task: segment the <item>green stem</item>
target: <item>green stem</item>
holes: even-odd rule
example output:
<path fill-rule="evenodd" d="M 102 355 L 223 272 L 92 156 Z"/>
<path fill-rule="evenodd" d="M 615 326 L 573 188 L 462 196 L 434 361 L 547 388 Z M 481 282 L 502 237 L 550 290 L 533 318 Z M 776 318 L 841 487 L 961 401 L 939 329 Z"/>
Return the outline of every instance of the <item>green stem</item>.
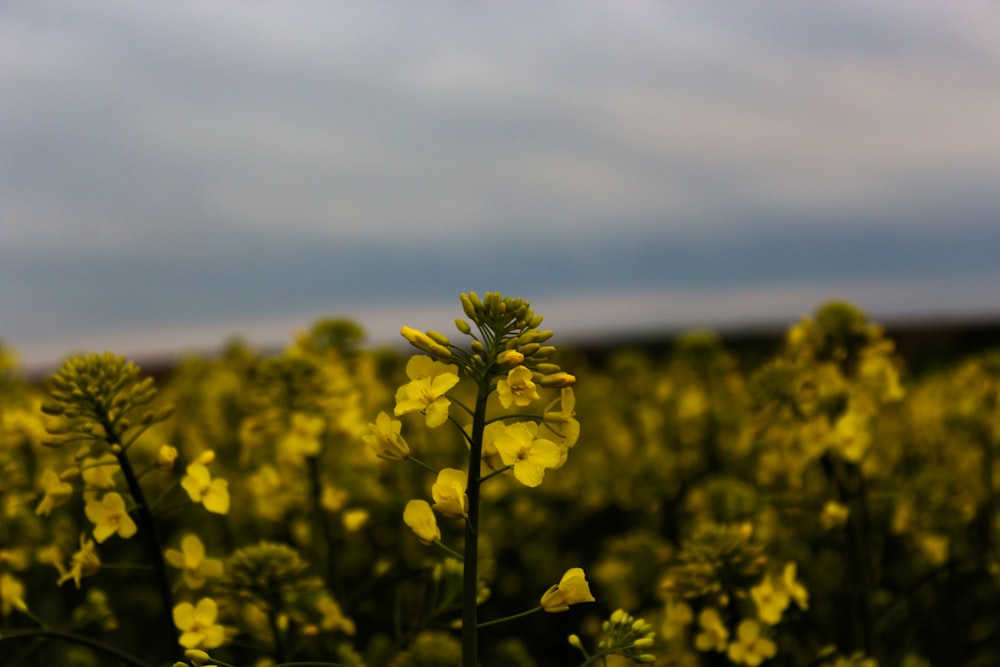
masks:
<path fill-rule="evenodd" d="M 116 659 L 123 664 L 132 667 L 151 667 L 150 665 L 131 655 L 114 647 L 94 639 L 85 636 L 53 630 L 16 630 L 4 632 L 0 638 L 0 642 L 14 639 L 35 637 L 59 640 L 83 646 Z"/>
<path fill-rule="evenodd" d="M 467 493 L 469 504 L 464 554 L 462 605 L 463 610 L 462 625 L 462 667 L 478 667 L 477 605 L 478 583 L 478 532 L 480 504 L 480 477 L 476 472 L 480 464 L 486 417 L 487 400 L 490 392 L 490 374 L 486 371 L 479 384 L 473 422 L 469 456 L 469 471 Z"/>
<path fill-rule="evenodd" d="M 134 502 L 139 521 L 155 571 L 155 577 L 163 609 L 161 619 L 164 636 L 171 644 L 173 652 L 178 659 L 182 658 L 177 640 L 177 633 L 172 617 L 174 605 L 172 589 L 169 581 L 163 549 L 152 513 L 141 486 L 124 449 L 122 449 L 116 456 Z M 109 424 L 104 423 L 109 444 L 121 447 L 118 435 Z"/>
<path fill-rule="evenodd" d="M 406 460 L 410 461 L 419 466 L 437 475 L 439 472 L 438 470 L 426 463 L 410 455 Z"/>
<path fill-rule="evenodd" d="M 516 614 L 485 622 L 479 623 L 477 627 L 481 628 L 501 623 L 531 615 L 543 609 L 541 605 L 534 608 Z"/>
<path fill-rule="evenodd" d="M 440 540 L 435 540 L 434 543 L 436 545 L 454 557 L 459 560 L 464 560 L 464 556 L 451 548 L 442 543 Z"/>
<path fill-rule="evenodd" d="M 479 482 L 481 484 L 486 481 L 509 470 L 513 469 L 514 465 L 508 465 L 504 467 L 493 471 L 485 476 L 480 478 Z"/>

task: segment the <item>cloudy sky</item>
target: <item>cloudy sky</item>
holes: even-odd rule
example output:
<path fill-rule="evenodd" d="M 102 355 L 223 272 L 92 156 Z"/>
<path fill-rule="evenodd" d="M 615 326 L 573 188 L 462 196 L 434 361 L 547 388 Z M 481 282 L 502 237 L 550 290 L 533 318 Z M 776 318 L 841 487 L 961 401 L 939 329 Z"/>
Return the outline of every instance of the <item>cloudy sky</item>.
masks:
<path fill-rule="evenodd" d="M 578 336 L 669 328 L 790 322 L 829 297 L 851 298 L 877 318 L 1000 314 L 1000 8 L 994 3 L 428 2 L 32 2 L 0 4 L 0 337 L 30 364 L 49 363 L 78 348 L 133 354 L 214 346 L 237 332 L 260 344 L 281 343 L 322 315 L 352 315 L 366 325 L 375 341 L 386 340 L 403 324 L 448 330 L 462 291 L 498 290 L 530 298 L 555 330 Z"/>

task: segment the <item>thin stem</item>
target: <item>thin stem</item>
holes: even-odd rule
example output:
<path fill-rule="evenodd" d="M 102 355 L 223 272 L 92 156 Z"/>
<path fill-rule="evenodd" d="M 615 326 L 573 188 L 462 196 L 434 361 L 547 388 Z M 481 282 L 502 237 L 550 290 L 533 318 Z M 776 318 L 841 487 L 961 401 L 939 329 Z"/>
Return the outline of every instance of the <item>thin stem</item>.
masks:
<path fill-rule="evenodd" d="M 465 429 L 459 422 L 449 415 L 448 420 L 452 422 L 456 427 L 457 429 L 462 435 L 466 441 L 470 446 L 472 441 L 470 436 Z"/>
<path fill-rule="evenodd" d="M 543 606 L 535 606 L 537 607 L 516 614 L 485 622 L 479 623 L 477 627 L 481 628 L 497 624 L 528 616 L 542 610 Z"/>
<path fill-rule="evenodd" d="M 444 544 L 439 540 L 435 540 L 434 543 L 436 545 L 454 557 L 459 560 L 464 560 L 464 556 L 458 552 L 449 547 Z"/>
<path fill-rule="evenodd" d="M 487 402 L 490 390 L 488 368 L 478 386 L 477 399 L 474 414 L 469 456 L 469 476 L 467 490 L 469 504 L 464 555 L 462 606 L 463 610 L 462 625 L 462 667 L 478 667 L 477 605 L 478 589 L 478 531 L 480 507 L 480 481 L 479 476 L 470 472 L 479 466 L 482 453 L 483 436 L 485 427 Z"/>
<path fill-rule="evenodd" d="M 406 460 L 410 461 L 427 470 L 437 475 L 439 472 L 437 469 L 410 455 Z"/>
<path fill-rule="evenodd" d="M 481 484 L 487 480 L 503 473 L 509 470 L 513 469 L 514 465 L 508 465 L 504 467 L 493 471 L 485 476 L 480 478 L 479 482 Z"/>

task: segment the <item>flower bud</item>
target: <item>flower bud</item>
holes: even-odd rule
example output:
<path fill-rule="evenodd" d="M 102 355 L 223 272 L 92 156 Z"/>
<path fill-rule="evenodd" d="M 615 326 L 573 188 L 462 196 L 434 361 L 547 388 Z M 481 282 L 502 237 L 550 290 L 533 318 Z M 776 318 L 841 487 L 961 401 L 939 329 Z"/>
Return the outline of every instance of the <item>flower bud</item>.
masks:
<path fill-rule="evenodd" d="M 550 339 L 555 333 L 551 330 L 534 330 L 537 331 L 537 342 L 542 343 Z"/>
<path fill-rule="evenodd" d="M 468 295 L 464 293 L 460 295 L 463 310 L 467 317 L 475 321 L 478 317 L 476 306 L 472 299 L 475 295 L 474 291 Z M 475 299 L 478 303 L 478 298 Z"/>
<path fill-rule="evenodd" d="M 542 375 L 547 375 L 559 372 L 563 369 L 557 364 L 551 363 L 539 363 L 535 365 L 535 369 Z"/>
<path fill-rule="evenodd" d="M 539 350 L 541 346 L 537 343 L 527 343 L 518 347 L 518 351 L 526 356 L 530 356 Z"/>
<path fill-rule="evenodd" d="M 543 376 L 538 382 L 541 386 L 549 388 L 558 388 L 569 387 L 576 383 L 576 377 L 566 372 L 558 372 Z"/>
<path fill-rule="evenodd" d="M 455 323 L 456 329 L 461 333 L 467 335 L 471 335 L 471 327 L 468 322 L 460 318 L 456 318 Z"/>
<path fill-rule="evenodd" d="M 497 363 L 502 366 L 510 366 L 508 367 L 516 366 L 523 363 L 525 356 L 517 350 L 507 349 L 498 354 L 497 359 Z"/>
<path fill-rule="evenodd" d="M 549 345 L 551 346 L 543 346 L 538 349 L 533 355 L 538 359 L 546 358 L 556 353 L 556 347 Z"/>
<path fill-rule="evenodd" d="M 155 461 L 155 466 L 160 469 L 167 470 L 172 469 L 178 456 L 178 450 L 170 445 L 162 445 L 159 449 L 157 457 Z"/>
<path fill-rule="evenodd" d="M 536 329 L 540 325 L 543 320 L 543 315 L 539 315 L 534 317 L 529 321 L 528 325 L 530 329 Z"/>
<path fill-rule="evenodd" d="M 430 330 L 426 332 L 427 337 L 440 345 L 445 346 L 449 344 L 449 339 L 443 334 L 439 332 Z"/>

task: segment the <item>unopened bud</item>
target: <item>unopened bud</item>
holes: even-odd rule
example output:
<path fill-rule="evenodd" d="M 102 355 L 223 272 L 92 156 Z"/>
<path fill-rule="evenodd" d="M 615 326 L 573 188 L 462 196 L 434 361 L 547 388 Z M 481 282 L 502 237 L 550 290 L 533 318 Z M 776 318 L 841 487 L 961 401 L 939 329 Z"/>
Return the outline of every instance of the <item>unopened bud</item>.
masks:
<path fill-rule="evenodd" d="M 541 346 L 533 355 L 538 359 L 546 358 L 553 355 L 556 352 L 556 348 L 553 346 Z"/>
<path fill-rule="evenodd" d="M 539 363 L 535 365 L 535 370 L 536 370 L 543 375 L 547 375 L 556 373 L 562 371 L 561 367 L 557 364 L 545 362 L 546 363 Z"/>
<path fill-rule="evenodd" d="M 46 401 L 41 404 L 41 411 L 45 414 L 53 416 L 63 415 L 65 408 L 60 404 Z"/>
<path fill-rule="evenodd" d="M 555 333 L 551 330 L 537 330 L 537 342 L 542 343 L 550 339 Z"/>
<path fill-rule="evenodd" d="M 465 294 L 461 294 L 460 298 L 463 310 L 467 317 L 468 317 L 474 321 L 477 319 L 477 313 L 475 305 L 470 295 Z M 476 294 L 472 293 L 470 294 L 473 296 Z"/>
<path fill-rule="evenodd" d="M 477 355 L 485 355 L 485 349 L 481 342 L 475 339 L 470 345 L 470 349 Z"/>
<path fill-rule="evenodd" d="M 449 339 L 443 334 L 439 332 L 430 330 L 426 332 L 427 337 L 440 345 L 445 346 L 449 344 Z"/>
<path fill-rule="evenodd" d="M 176 448 L 169 445 L 162 445 L 159 449 L 155 464 L 157 468 L 167 470 L 172 469 L 178 456 L 178 451 Z"/>
<path fill-rule="evenodd" d="M 575 384 L 576 380 L 575 376 L 565 372 L 558 372 L 553 374 L 545 375 L 537 381 L 541 386 L 549 388 L 558 388 L 569 387 Z"/>
<path fill-rule="evenodd" d="M 214 461 L 216 456 L 214 450 L 206 450 L 199 455 L 195 460 L 195 462 L 200 464 L 207 465 Z"/>
<path fill-rule="evenodd" d="M 64 482 L 73 480 L 79 477 L 81 473 L 79 468 L 75 467 L 63 470 L 59 475 L 59 479 Z"/>
<path fill-rule="evenodd" d="M 509 349 L 502 352 L 497 355 L 497 363 L 502 366 L 506 366 L 510 367 L 520 365 L 524 360 L 524 355 L 517 350 Z"/>
<path fill-rule="evenodd" d="M 456 329 L 461 333 L 467 335 L 471 335 L 471 327 L 468 322 L 460 318 L 456 318 L 455 323 Z"/>
<path fill-rule="evenodd" d="M 530 320 L 528 326 L 532 329 L 536 329 L 540 325 L 543 320 L 543 315 L 537 315 Z"/>
<path fill-rule="evenodd" d="M 572 646 L 578 649 L 582 650 L 583 648 L 582 642 L 579 636 L 575 634 L 570 634 L 568 637 L 568 643 Z"/>
<path fill-rule="evenodd" d="M 526 356 L 530 356 L 539 350 L 541 346 L 537 343 L 527 343 L 518 347 L 518 351 Z"/>

